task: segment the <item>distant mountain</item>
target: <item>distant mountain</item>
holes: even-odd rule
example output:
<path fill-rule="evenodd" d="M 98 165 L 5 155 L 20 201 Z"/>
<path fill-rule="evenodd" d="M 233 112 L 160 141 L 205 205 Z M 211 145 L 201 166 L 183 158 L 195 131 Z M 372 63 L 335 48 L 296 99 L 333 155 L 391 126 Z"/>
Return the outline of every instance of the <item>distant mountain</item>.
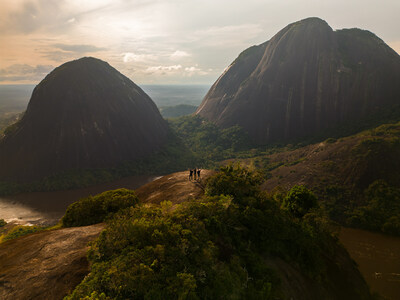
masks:
<path fill-rule="evenodd" d="M 27 109 L 21 120 L 6 130 L 7 134 L 0 142 L 0 181 L 30 181 L 65 171 L 78 169 L 112 167 L 124 161 L 132 161 L 146 156 L 158 149 L 166 142 L 168 129 L 167 124 L 162 118 L 156 106 L 147 94 L 130 80 L 107 63 L 94 58 L 85 57 L 62 65 L 51 72 L 34 90 Z"/>
<path fill-rule="evenodd" d="M 384 109 L 390 109 L 395 105 L 400 106 L 400 56 L 380 39 L 371 32 L 358 29 L 346 29 L 334 31 L 326 22 L 318 18 L 309 18 L 289 25 L 276 34 L 272 39 L 260 45 L 248 48 L 234 61 L 212 86 L 196 113 L 224 128 L 238 124 L 244 128 L 257 143 L 262 144 L 280 141 L 288 141 L 314 135 L 346 123 L 359 121 L 366 117 L 380 113 Z"/>

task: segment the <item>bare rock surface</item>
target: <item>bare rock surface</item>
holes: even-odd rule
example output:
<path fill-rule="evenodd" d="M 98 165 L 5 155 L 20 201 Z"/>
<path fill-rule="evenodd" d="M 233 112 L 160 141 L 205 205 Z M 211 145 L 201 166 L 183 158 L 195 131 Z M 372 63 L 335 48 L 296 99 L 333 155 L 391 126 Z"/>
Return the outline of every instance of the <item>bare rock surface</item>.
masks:
<path fill-rule="evenodd" d="M 204 184 L 207 178 L 215 172 L 211 170 L 201 170 L 201 175 L 199 180 L 189 180 L 189 171 L 178 172 L 164 176 L 154 181 L 143 186 L 136 190 L 137 195 L 142 202 L 147 203 L 159 204 L 163 201 L 170 201 L 174 204 L 178 204 L 188 200 L 198 198 L 204 194 Z"/>
<path fill-rule="evenodd" d="M 327 129 L 332 130 L 344 125 L 348 126 L 372 116 L 376 118 L 382 113 L 400 105 L 400 56 L 379 38 L 368 30 L 354 29 L 333 30 L 325 21 L 318 18 L 309 18 L 288 25 L 268 41 L 257 46 L 253 46 L 243 51 L 218 79 L 210 89 L 196 113 L 224 128 L 238 125 L 244 128 L 257 144 L 265 144 L 284 141 L 292 141 L 324 134 Z"/>
<path fill-rule="evenodd" d="M 34 89 L 26 111 L 20 121 L 7 130 L 7 134 L 0 141 L 0 181 L 29 182 L 60 173 L 86 169 L 110 168 L 148 156 L 161 148 L 167 140 L 168 126 L 151 98 L 138 86 L 107 63 L 96 58 L 86 57 L 60 65 L 45 77 Z"/>
<path fill-rule="evenodd" d="M 104 223 L 90 226 L 69 228 L 56 230 L 39 232 L 0 244 L 0 299 L 8 299 L 12 300 L 23 299 L 61 299 L 79 283 L 89 272 L 89 266 L 86 256 L 88 248 L 88 243 L 96 238 L 104 227 Z"/>

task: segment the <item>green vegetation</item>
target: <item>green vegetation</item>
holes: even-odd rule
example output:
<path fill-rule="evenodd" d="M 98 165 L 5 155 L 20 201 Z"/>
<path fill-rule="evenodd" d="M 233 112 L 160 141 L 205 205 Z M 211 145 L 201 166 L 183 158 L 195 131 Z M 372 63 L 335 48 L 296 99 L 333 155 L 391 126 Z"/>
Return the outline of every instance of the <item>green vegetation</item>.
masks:
<path fill-rule="evenodd" d="M 161 115 L 165 118 L 174 118 L 192 114 L 196 111 L 197 107 L 198 106 L 183 104 L 178 104 L 180 105 L 170 106 L 160 107 L 160 111 Z"/>
<path fill-rule="evenodd" d="M 99 223 L 104 221 L 111 214 L 118 212 L 121 209 L 134 206 L 138 203 L 138 199 L 134 191 L 126 189 L 117 189 L 115 190 L 107 191 L 97 195 L 84 198 L 70 205 L 67 209 L 66 213 L 62 219 L 61 222 L 64 227 L 83 226 Z"/>
<path fill-rule="evenodd" d="M 234 126 L 226 129 L 221 129 L 214 124 L 206 121 L 198 116 L 186 116 L 169 120 L 169 124 L 172 129 L 183 142 L 187 148 L 191 150 L 197 157 L 210 164 L 226 159 L 240 156 L 242 152 L 251 149 L 252 144 L 246 132 L 238 126 Z"/>
<path fill-rule="evenodd" d="M 1 113 L 1 110 L 0 112 L 0 138 L 4 135 L 8 133 L 13 130 L 13 126 L 12 125 L 16 123 L 22 116 L 22 113 Z"/>
<path fill-rule="evenodd" d="M 349 225 L 374 231 L 380 231 L 388 234 L 399 235 L 400 237 L 400 189 L 389 185 L 383 180 L 377 180 L 370 185 L 365 191 L 365 204 L 355 208 L 347 213 L 351 216 L 348 219 Z"/>
<path fill-rule="evenodd" d="M 311 209 L 317 208 L 318 205 L 316 196 L 308 189 L 304 186 L 297 186 L 292 187 L 291 189 L 283 200 L 282 208 L 288 211 L 292 215 L 297 218 L 301 218 L 305 215 L 310 212 Z"/>
<path fill-rule="evenodd" d="M 10 230 L 6 235 L 2 237 L 1 241 L 3 242 L 9 240 L 17 238 L 36 232 L 44 230 L 46 228 L 39 226 L 25 226 L 19 225 L 21 226 L 17 226 Z"/>
<path fill-rule="evenodd" d="M 248 202 L 241 203 L 242 199 L 248 200 L 248 197 L 255 197 L 259 191 L 259 187 L 262 182 L 262 177 L 259 173 L 250 171 L 250 170 L 243 168 L 238 164 L 234 165 L 229 165 L 225 167 L 220 167 L 220 172 L 208 179 L 207 184 L 205 191 L 206 195 L 212 196 L 223 195 L 229 195 L 233 197 L 238 205 L 246 205 Z"/>
<path fill-rule="evenodd" d="M 7 223 L 4 219 L 0 219 L 0 227 L 4 227 Z"/>
<path fill-rule="evenodd" d="M 259 189 L 259 174 L 248 171 L 237 166 L 227 166 L 209 180 L 206 188 L 207 194 L 203 198 L 173 206 L 170 202 L 164 202 L 159 206 L 152 207 L 139 205 L 121 210 L 107 221 L 107 227 L 96 241 L 92 243 L 88 256 L 91 264 L 91 272 L 66 299 L 283 299 L 281 283 L 274 271 L 267 266 L 267 258 L 276 256 L 291 264 L 298 266 L 303 273 L 319 282 L 324 281 L 326 277 L 323 255 L 333 250 L 327 247 L 327 240 L 331 241 L 329 233 L 323 231 L 314 217 L 306 215 L 303 219 L 296 219 L 280 210 L 279 205 Z"/>

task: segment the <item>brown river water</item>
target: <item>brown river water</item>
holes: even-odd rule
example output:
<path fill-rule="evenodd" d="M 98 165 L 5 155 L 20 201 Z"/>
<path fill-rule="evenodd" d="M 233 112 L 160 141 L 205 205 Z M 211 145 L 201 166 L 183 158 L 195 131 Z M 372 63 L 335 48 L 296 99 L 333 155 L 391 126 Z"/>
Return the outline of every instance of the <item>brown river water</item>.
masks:
<path fill-rule="evenodd" d="M 7 222 L 13 222 L 19 224 L 34 224 L 51 225 L 56 223 L 64 214 L 68 205 L 82 198 L 109 190 L 113 189 L 122 188 L 135 189 L 145 184 L 154 180 L 160 177 L 152 176 L 132 176 L 112 182 L 79 189 L 61 191 L 25 193 L 9 196 L 0 196 L 0 219 L 3 219 Z"/>
<path fill-rule="evenodd" d="M 377 292 L 388 299 L 395 300 L 400 300 L 400 238 L 362 230 L 349 228 L 342 228 L 339 237 L 340 242 L 345 246 L 353 259 L 358 265 L 361 272 L 373 292 Z"/>
<path fill-rule="evenodd" d="M 358 265 L 361 272 L 373 291 L 377 292 L 391 300 L 400 300 L 400 238 L 356 229 L 346 228 L 342 228 L 339 237 L 340 242 L 345 246 L 353 259 Z M 85 188 L 65 191 L 43 192 L 27 193 L 9 196 L 0 196 L 0 219 L 4 219 L 8 222 L 14 222 L 20 224 L 55 224 L 63 216 L 68 205 L 84 197 L 97 194 L 110 189 L 122 188 L 135 189 L 160 177 L 153 176 L 134 176 L 107 183 Z"/>

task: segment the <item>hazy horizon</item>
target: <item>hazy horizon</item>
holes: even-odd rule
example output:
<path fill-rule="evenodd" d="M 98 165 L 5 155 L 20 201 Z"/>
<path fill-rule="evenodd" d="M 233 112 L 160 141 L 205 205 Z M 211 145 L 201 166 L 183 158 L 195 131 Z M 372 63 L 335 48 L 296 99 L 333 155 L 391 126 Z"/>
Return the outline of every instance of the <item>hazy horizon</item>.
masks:
<path fill-rule="evenodd" d="M 144 84 L 139 85 L 150 97 L 159 108 L 164 107 L 173 106 L 181 104 L 186 104 L 196 106 L 200 105 L 202 100 L 209 89 L 211 85 L 201 84 L 187 84 L 183 85 L 171 84 L 163 84 L 159 85 L 155 84 Z M 32 92 L 36 85 L 32 84 L 0 84 L 0 112 L 9 110 L 18 111 L 24 110 L 30 99 Z"/>

